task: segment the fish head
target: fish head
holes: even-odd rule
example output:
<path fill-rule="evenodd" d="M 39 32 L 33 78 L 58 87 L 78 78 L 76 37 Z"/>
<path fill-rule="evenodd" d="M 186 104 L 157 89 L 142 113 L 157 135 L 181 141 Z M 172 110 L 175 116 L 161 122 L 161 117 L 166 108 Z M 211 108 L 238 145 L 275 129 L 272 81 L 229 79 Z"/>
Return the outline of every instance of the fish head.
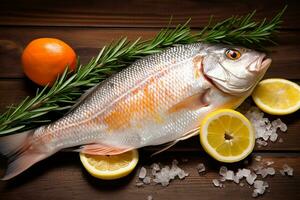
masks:
<path fill-rule="evenodd" d="M 272 60 L 267 57 L 265 53 L 259 52 L 254 50 L 241 47 L 234 47 L 226 45 L 212 45 L 208 47 L 203 60 L 203 64 L 202 68 L 204 76 L 214 85 L 223 92 L 228 93 L 234 95 L 243 95 L 252 91 L 256 85 L 264 75 L 270 65 Z"/>

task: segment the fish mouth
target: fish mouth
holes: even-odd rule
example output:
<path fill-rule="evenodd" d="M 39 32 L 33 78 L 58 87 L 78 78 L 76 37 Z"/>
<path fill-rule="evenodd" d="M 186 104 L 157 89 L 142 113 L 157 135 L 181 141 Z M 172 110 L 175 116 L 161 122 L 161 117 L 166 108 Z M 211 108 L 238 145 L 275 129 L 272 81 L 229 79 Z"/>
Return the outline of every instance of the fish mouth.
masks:
<path fill-rule="evenodd" d="M 263 56 L 260 62 L 260 70 L 266 69 L 271 65 L 272 59 L 266 56 Z"/>
<path fill-rule="evenodd" d="M 268 69 L 268 68 L 270 65 L 272 61 L 271 58 L 267 57 L 264 53 L 262 56 L 260 56 L 256 62 L 250 63 L 248 67 L 247 68 L 249 72 L 260 72 L 260 71 Z"/>

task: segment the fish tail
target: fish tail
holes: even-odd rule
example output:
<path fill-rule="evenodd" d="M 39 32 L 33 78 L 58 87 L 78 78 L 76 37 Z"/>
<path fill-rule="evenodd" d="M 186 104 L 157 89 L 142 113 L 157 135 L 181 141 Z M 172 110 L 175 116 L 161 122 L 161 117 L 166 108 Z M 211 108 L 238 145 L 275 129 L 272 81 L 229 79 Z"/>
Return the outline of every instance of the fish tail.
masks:
<path fill-rule="evenodd" d="M 2 137 L 0 137 L 0 154 L 8 158 L 8 165 L 5 174 L 0 180 L 7 180 L 12 178 L 24 171 L 37 162 L 47 157 L 46 153 L 40 152 L 36 148 L 32 148 L 32 137 L 35 130 L 30 130 L 21 133 Z"/>

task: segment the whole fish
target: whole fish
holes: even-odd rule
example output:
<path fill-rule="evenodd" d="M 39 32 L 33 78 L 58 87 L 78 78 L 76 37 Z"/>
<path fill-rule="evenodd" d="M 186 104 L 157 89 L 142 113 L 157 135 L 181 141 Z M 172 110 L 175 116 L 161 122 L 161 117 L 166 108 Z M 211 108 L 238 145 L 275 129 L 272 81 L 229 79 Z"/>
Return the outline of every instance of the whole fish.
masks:
<path fill-rule="evenodd" d="M 19 174 L 34 164 L 65 148 L 79 146 L 77 150 L 88 154 L 103 155 L 113 155 L 146 146 L 167 143 L 174 144 L 197 134 L 200 122 L 207 113 L 220 108 L 236 108 L 250 95 L 255 86 L 263 76 L 270 65 L 271 61 L 265 54 L 241 47 L 233 47 L 225 45 L 215 45 L 203 43 L 196 43 L 188 45 L 181 45 L 167 49 L 160 53 L 148 56 L 138 60 L 127 68 L 104 81 L 83 95 L 74 108 L 62 118 L 50 124 L 18 134 L 0 138 L 0 153 L 9 158 L 9 164 L 5 175 L 1 180 L 7 180 Z"/>

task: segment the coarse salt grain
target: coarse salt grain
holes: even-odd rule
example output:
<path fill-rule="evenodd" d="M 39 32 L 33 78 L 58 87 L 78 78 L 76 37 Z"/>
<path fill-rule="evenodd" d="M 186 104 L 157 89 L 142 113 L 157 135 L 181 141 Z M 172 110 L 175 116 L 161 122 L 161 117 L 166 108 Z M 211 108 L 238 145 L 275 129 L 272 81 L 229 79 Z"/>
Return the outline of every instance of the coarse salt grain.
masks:
<path fill-rule="evenodd" d="M 262 157 L 260 156 L 255 156 L 255 160 L 259 162 L 261 161 Z"/>
<path fill-rule="evenodd" d="M 234 178 L 234 172 L 232 170 L 228 170 L 226 173 L 225 178 L 227 180 L 233 180 Z"/>
<path fill-rule="evenodd" d="M 267 141 L 275 142 L 278 138 L 278 134 L 277 131 L 278 129 L 283 132 L 287 131 L 287 127 L 285 123 L 282 122 L 279 118 L 273 121 L 271 121 L 267 118 L 264 117 L 264 113 L 260 111 L 257 107 L 254 106 L 252 107 L 246 111 L 245 115 L 251 122 L 255 130 L 256 136 L 256 143 L 261 146 L 267 146 Z"/>
<path fill-rule="evenodd" d="M 287 173 L 288 176 L 293 176 L 293 168 L 286 164 L 283 165 L 283 170 L 286 174 Z"/>
<path fill-rule="evenodd" d="M 250 174 L 252 172 L 248 169 L 244 169 L 246 168 L 242 169 L 241 174 L 244 175 L 242 176 L 247 178 Z"/>
<path fill-rule="evenodd" d="M 151 178 L 147 176 L 143 179 L 143 183 L 146 184 L 150 184 L 151 182 Z"/>
<path fill-rule="evenodd" d="M 212 180 L 214 186 L 217 187 L 221 186 L 220 185 L 220 184 L 219 180 L 215 179 Z"/>
<path fill-rule="evenodd" d="M 199 163 L 197 166 L 198 173 L 206 172 L 205 171 L 206 169 L 204 164 L 203 163 Z"/>
<path fill-rule="evenodd" d="M 227 167 L 223 166 L 221 166 L 219 172 L 220 175 L 224 177 L 226 176 L 227 172 Z"/>
<path fill-rule="evenodd" d="M 257 177 L 257 175 L 255 173 L 251 172 L 249 176 L 246 177 L 246 180 L 249 185 L 252 185 Z"/>
<path fill-rule="evenodd" d="M 139 177 L 141 179 L 145 178 L 147 173 L 147 171 L 145 167 L 141 167 L 139 174 L 138 178 Z"/>

